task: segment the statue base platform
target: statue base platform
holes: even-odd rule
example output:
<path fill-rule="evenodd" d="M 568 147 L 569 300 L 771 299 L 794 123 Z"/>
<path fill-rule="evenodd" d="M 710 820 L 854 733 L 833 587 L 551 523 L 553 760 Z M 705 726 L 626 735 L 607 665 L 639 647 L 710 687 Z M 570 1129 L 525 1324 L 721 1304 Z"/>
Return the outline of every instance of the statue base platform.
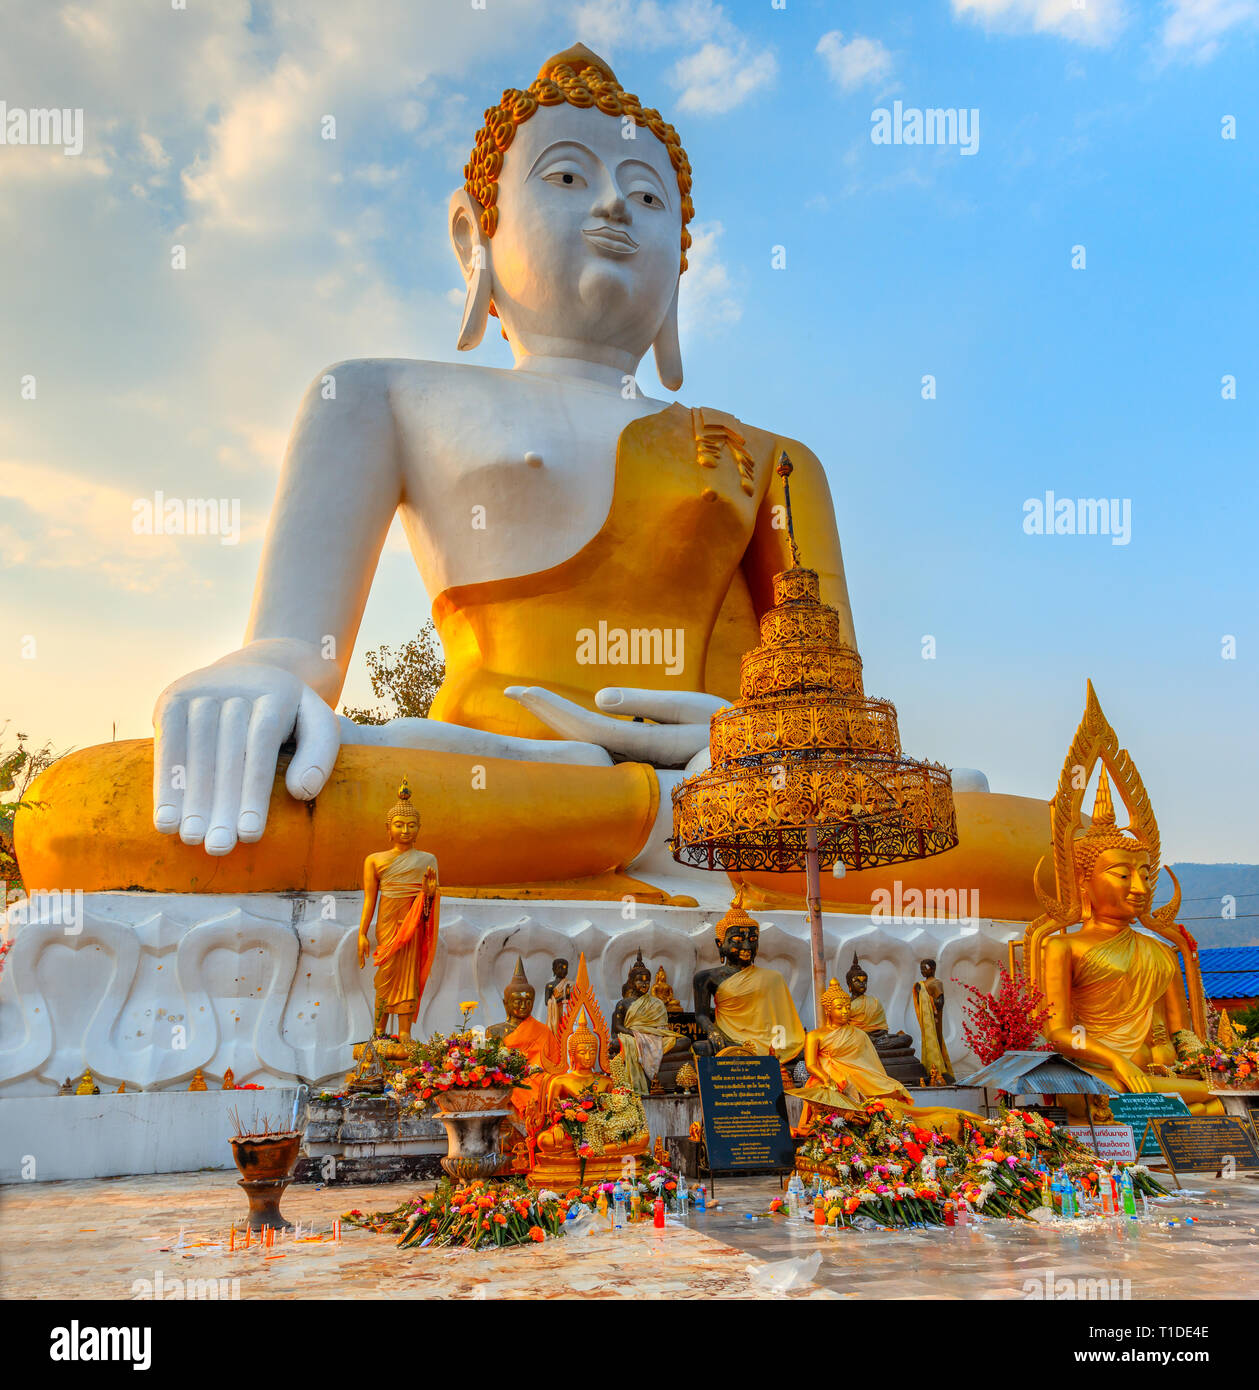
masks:
<path fill-rule="evenodd" d="M 550 1189 L 560 1192 L 582 1185 L 616 1181 L 625 1174 L 626 1159 L 633 1159 L 638 1170 L 652 1162 L 650 1144 L 638 1148 L 611 1148 L 603 1155 L 591 1155 L 586 1159 L 583 1167 L 581 1159 L 571 1150 L 545 1155 L 541 1153 L 536 1155 L 534 1165 L 525 1176 L 528 1186 L 539 1189 Z"/>
<path fill-rule="evenodd" d="M 417 1117 L 400 1116 L 397 1101 L 390 1096 L 358 1095 L 312 1096 L 307 1105 L 302 1151 L 292 1180 L 297 1183 L 343 1184 L 380 1183 L 441 1176 L 440 1160 L 448 1153 L 447 1134 L 436 1116 L 428 1113 Z"/>
<path fill-rule="evenodd" d="M 340 1091 L 354 1046 L 373 1030 L 372 970 L 356 964 L 362 893 L 210 895 L 107 892 L 41 895 L 10 905 L 6 919 L 12 946 L 0 979 L 0 1097 L 54 1097 L 61 1083 L 90 1067 L 102 1090 L 184 1091 L 199 1068 L 213 1090 L 230 1066 L 237 1081 L 273 1088 L 301 1082 Z M 455 1025 L 461 1000 L 478 1000 L 474 1021 L 494 1023 L 518 952 L 540 997 L 554 957 L 586 955 L 592 986 L 610 1010 L 637 950 L 653 968 L 663 965 L 683 1007 L 691 1008 L 690 983 L 696 969 L 717 963 L 712 929 L 722 910 L 598 901 L 466 898 L 444 897 L 436 959 L 413 1032 L 419 1038 Z M 990 989 L 1022 924 L 923 918 L 894 919 L 833 912 L 823 919 L 827 972 L 841 978 L 856 949 L 894 1030 L 913 1027 L 910 991 L 922 955 L 938 959 L 938 975 Z M 804 911 L 765 910 L 757 962 L 782 972 L 805 1022 L 812 1020 L 808 921 Z M 950 989 L 946 1039 L 958 1067 L 967 1068 L 956 990 Z"/>

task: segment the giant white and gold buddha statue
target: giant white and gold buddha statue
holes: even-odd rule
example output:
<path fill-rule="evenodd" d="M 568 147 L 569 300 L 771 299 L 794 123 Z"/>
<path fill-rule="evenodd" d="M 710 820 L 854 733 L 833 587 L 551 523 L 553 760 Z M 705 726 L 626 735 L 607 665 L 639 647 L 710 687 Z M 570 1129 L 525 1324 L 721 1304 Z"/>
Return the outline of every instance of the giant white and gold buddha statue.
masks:
<path fill-rule="evenodd" d="M 386 358 L 343 362 L 321 371 L 302 402 L 287 450 L 243 647 L 169 684 L 155 706 L 155 741 L 116 742 L 63 757 L 32 792 L 46 810 L 19 820 L 19 851 L 27 882 L 67 887 L 225 893 L 353 888 L 376 827 L 374 813 L 400 767 L 407 770 L 449 892 L 505 895 L 524 889 L 554 897 L 684 896 L 706 876 L 677 868 L 668 852 L 671 787 L 707 757 L 709 716 L 737 694 L 739 656 L 758 642 L 758 618 L 772 605 L 772 577 L 792 562 L 769 488 L 784 448 L 793 462 L 797 536 L 850 645 L 855 638 L 832 500 L 821 464 L 804 444 L 721 412 L 648 398 L 633 375 L 649 348 L 667 391 L 682 385 L 677 304 L 692 218 L 691 168 L 674 129 L 622 88 L 603 60 L 580 45 L 547 61 L 528 90 L 509 90 L 488 112 L 450 210 L 450 234 L 467 286 L 458 348 L 473 349 L 494 316 L 516 358 L 512 370 Z M 399 513 L 432 604 L 448 670 L 429 717 L 364 728 L 335 713 L 385 535 Z M 1035 913 L 1029 874 L 1044 846 L 1042 805 L 1028 799 L 961 791 L 956 798 L 961 845 L 946 857 L 948 881 L 978 888 L 985 915 L 1026 919 Z M 944 882 L 929 861 L 826 880 L 827 898 L 869 906 L 872 890 L 897 876 L 906 890 Z M 803 875 L 781 877 L 782 902 L 802 900 Z"/>

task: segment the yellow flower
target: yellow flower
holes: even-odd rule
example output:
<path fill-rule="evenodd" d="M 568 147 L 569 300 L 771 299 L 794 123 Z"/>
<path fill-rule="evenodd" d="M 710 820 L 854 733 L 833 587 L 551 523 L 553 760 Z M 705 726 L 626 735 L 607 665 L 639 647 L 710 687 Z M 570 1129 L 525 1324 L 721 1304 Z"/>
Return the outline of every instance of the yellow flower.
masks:
<path fill-rule="evenodd" d="M 469 1014 L 477 1008 L 477 1001 L 462 1001 L 459 1006 L 461 1011 Z"/>

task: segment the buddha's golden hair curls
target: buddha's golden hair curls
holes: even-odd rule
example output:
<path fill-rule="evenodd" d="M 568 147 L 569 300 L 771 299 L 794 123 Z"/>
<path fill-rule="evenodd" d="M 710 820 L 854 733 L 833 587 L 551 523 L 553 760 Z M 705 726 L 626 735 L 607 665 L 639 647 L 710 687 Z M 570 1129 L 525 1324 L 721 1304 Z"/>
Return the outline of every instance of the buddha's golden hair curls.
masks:
<path fill-rule="evenodd" d="M 645 127 L 665 145 L 677 178 L 682 214 L 680 273 L 687 269 L 686 253 L 692 242 L 687 226 L 694 214 L 691 166 L 674 127 L 663 120 L 658 110 L 643 107 L 636 96 L 624 90 L 608 65 L 580 43 L 546 61 L 528 90 L 506 89 L 498 106 L 487 109 L 468 163 L 464 167 L 465 189 L 481 208 L 480 224 L 485 237 L 493 237 L 498 221 L 497 193 L 504 157 L 518 128 L 542 106 L 556 106 L 565 103 L 581 108 L 594 107 L 612 117 L 630 117 L 637 126 Z"/>

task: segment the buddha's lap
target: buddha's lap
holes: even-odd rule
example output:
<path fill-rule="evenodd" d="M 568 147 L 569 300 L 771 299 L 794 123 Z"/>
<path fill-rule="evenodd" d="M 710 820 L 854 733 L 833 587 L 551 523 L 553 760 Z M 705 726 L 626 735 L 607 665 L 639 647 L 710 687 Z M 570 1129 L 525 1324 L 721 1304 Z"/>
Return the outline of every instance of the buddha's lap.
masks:
<path fill-rule="evenodd" d="M 86 891 L 129 889 L 175 892 L 248 892 L 357 889 L 366 855 L 378 849 L 384 810 L 394 801 L 400 775 L 406 773 L 422 817 L 424 847 L 438 857 L 444 889 L 583 880 L 612 873 L 632 860 L 646 843 L 659 805 L 659 783 L 653 768 L 632 762 L 603 767 L 540 763 L 364 745 L 343 746 L 326 787 L 312 803 L 293 799 L 282 784 L 288 758 L 280 759 L 263 839 L 218 858 L 152 828 L 153 741 L 131 739 L 68 753 L 45 772 L 28 792 L 44 808 L 16 820 L 17 849 L 27 882 Z M 869 906 L 899 881 L 902 905 L 914 891 L 935 890 L 934 910 L 946 916 L 971 913 L 1022 920 L 1040 910 L 1031 891 L 1032 870 L 1049 848 L 1043 802 L 980 792 L 957 796 L 960 847 L 933 859 L 822 878 L 827 903 Z M 794 907 L 804 895 L 803 874 L 746 876 L 755 896 Z M 921 905 L 922 916 L 934 903 L 928 895 Z M 621 896 L 613 884 L 605 895 Z"/>

